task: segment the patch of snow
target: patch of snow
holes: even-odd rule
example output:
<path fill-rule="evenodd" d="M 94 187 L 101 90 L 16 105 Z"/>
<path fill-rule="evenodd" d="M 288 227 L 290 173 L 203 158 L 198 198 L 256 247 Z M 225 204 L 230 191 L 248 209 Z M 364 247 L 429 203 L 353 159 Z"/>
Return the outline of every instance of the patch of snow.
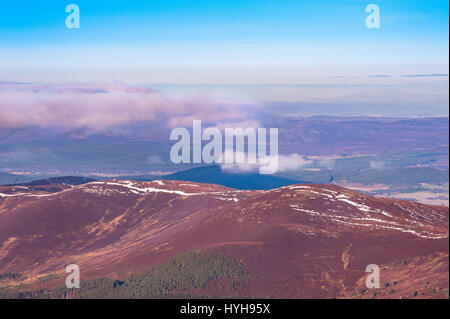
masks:
<path fill-rule="evenodd" d="M 94 184 L 108 185 L 115 186 L 124 187 L 128 189 L 135 194 L 156 192 L 167 193 L 175 194 L 185 196 L 189 196 L 198 195 L 198 193 L 187 193 L 183 191 L 174 190 L 162 189 L 158 188 L 148 187 L 141 188 L 133 185 L 134 184 L 130 181 L 124 181 L 120 183 L 118 182 L 94 182 L 89 184 Z"/>

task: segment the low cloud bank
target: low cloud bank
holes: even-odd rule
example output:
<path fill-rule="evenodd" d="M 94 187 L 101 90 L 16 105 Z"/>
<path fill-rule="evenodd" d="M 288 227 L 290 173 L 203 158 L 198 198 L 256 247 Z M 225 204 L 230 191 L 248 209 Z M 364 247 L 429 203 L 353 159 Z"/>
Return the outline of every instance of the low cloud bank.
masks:
<path fill-rule="evenodd" d="M 306 166 L 312 163 L 314 161 L 309 160 L 302 156 L 296 153 L 293 153 L 289 155 L 278 155 L 277 160 L 278 166 L 276 172 L 278 173 L 292 171 L 304 168 Z M 267 163 L 274 162 L 276 158 L 272 158 L 268 155 L 263 162 L 252 163 L 244 162 L 246 163 L 221 164 L 221 169 L 227 172 L 234 173 L 249 173 L 258 172 L 261 167 L 267 166 Z"/>
<path fill-rule="evenodd" d="M 208 97 L 174 98 L 162 94 L 143 86 L 132 86 L 121 83 L 108 83 L 94 84 L 90 83 L 74 84 L 45 84 L 23 83 L 0 82 L 0 128 L 16 128 L 30 126 L 53 127 L 60 127 L 70 129 L 77 129 L 81 128 L 93 132 L 120 125 L 148 121 L 162 122 L 169 128 L 180 126 L 192 126 L 192 119 L 199 119 L 219 126 L 223 123 L 243 123 L 249 118 L 255 118 L 251 115 L 252 110 L 239 107 L 239 103 L 232 104 Z"/>

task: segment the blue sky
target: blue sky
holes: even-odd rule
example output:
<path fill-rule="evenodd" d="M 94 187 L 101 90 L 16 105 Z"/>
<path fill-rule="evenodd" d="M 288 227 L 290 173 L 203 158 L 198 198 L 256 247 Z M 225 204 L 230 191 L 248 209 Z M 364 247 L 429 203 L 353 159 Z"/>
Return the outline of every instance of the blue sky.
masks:
<path fill-rule="evenodd" d="M 448 73 L 448 32 L 449 14 L 448 1 L 370 1 L 348 0 L 331 1 L 239 0 L 205 0 L 97 1 L 26 1 L 3 3 L 0 8 L 0 80 L 43 80 L 47 81 L 94 80 L 117 80 L 154 83 L 219 83 L 260 82 L 262 75 L 273 74 L 264 83 L 301 83 L 308 80 L 319 83 L 341 75 L 349 78 L 356 76 Z M 365 7 L 371 3 L 378 4 L 381 12 L 381 28 L 369 30 L 365 25 L 366 16 Z M 65 6 L 71 3 L 80 5 L 81 29 L 67 29 Z"/>

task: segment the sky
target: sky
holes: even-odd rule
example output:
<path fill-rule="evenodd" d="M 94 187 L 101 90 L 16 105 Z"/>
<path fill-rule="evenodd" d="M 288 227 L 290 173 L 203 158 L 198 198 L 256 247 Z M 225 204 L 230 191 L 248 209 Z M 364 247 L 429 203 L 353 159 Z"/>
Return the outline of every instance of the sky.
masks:
<path fill-rule="evenodd" d="M 107 1 L 101 0 L 33 1 L 3 1 L 0 6 L 0 129 L 18 129 L 31 126 L 48 127 L 62 126 L 75 132 L 72 138 L 83 138 L 98 131 L 123 135 L 122 126 L 148 121 L 165 127 L 190 126 L 193 119 L 200 119 L 218 127 L 260 127 L 267 118 L 280 115 L 297 116 L 328 115 L 361 116 L 415 117 L 448 116 L 449 88 L 449 1 L 357 0 L 145 0 Z M 80 10 L 80 28 L 66 28 L 66 5 L 77 4 Z M 366 6 L 375 3 L 380 9 L 380 28 L 368 28 Z"/>
<path fill-rule="evenodd" d="M 42 80 L 46 81 L 121 80 L 130 82 L 163 83 L 318 83 L 344 77 L 349 81 L 356 76 L 427 74 L 448 74 L 448 1 L 375 1 L 346 0 L 332 1 L 240 0 L 205 0 L 97 1 L 26 1 L 2 3 L 0 10 L 0 80 Z M 66 17 L 65 6 L 73 2 L 80 7 L 80 29 L 67 29 L 65 23 Z M 373 2 L 380 7 L 380 28 L 367 29 L 365 7 Z"/>
<path fill-rule="evenodd" d="M 383 110 L 370 110 L 370 114 L 422 116 L 448 115 L 449 31 L 449 1 L 384 1 L 341 0 L 337 1 L 261 0 L 191 0 L 111 1 L 97 0 L 43 1 L 4 2 L 0 8 L 0 82 L 8 83 L 2 92 L 25 88 L 10 86 L 9 82 L 46 83 L 113 83 L 117 82 L 154 88 L 171 97 L 195 99 L 199 97 L 211 100 L 252 104 L 278 102 L 382 105 Z M 66 28 L 66 5 L 77 4 L 80 11 L 80 28 Z M 380 28 L 368 28 L 366 6 L 375 3 L 380 9 Z M 392 106 L 397 109 L 388 113 Z"/>

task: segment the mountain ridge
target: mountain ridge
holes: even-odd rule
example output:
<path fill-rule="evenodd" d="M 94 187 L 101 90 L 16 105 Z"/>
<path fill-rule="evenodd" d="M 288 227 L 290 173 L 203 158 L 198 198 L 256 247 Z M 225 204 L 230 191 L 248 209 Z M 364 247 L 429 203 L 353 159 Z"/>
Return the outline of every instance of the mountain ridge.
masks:
<path fill-rule="evenodd" d="M 19 189 L 6 191 L 5 187 L 0 187 L 0 273 L 23 273 L 31 287 L 41 287 L 37 279 L 54 273 L 64 276 L 65 266 L 70 263 L 79 263 L 83 278 L 121 278 L 154 267 L 175 256 L 192 251 L 210 252 L 233 257 L 245 264 L 249 272 L 258 276 L 259 280 L 250 290 L 236 291 L 236 296 L 262 296 L 296 298 L 309 298 L 350 297 L 360 288 L 366 265 L 375 263 L 393 272 L 397 264 L 404 260 L 422 265 L 429 259 L 428 269 L 423 269 L 425 280 L 448 290 L 448 278 L 432 269 L 443 263 L 437 256 L 448 256 L 448 208 L 430 206 L 408 201 L 373 197 L 335 185 L 300 184 L 269 190 L 237 190 L 217 185 L 178 181 L 159 180 L 148 182 L 117 180 L 97 181 L 56 191 Z M 398 281 L 406 287 L 389 297 L 408 296 L 406 289 L 417 289 L 417 283 L 406 284 L 407 278 L 399 277 Z M 220 293 L 214 289 L 208 293 Z"/>

